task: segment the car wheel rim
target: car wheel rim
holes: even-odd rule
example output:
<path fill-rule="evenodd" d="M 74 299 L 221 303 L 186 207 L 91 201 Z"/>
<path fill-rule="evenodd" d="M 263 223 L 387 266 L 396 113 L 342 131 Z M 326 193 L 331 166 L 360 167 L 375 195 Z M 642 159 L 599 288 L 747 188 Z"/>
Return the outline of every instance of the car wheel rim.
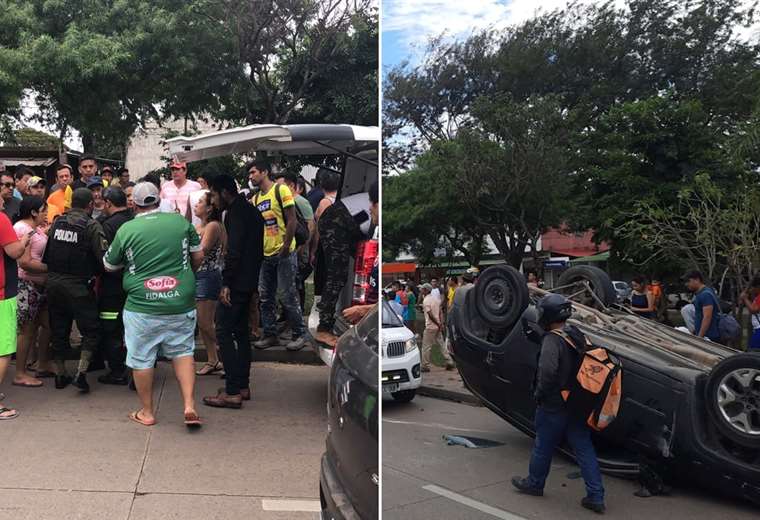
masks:
<path fill-rule="evenodd" d="M 493 280 L 485 289 L 485 295 L 484 302 L 487 309 L 491 312 L 497 315 L 502 315 L 509 311 L 510 307 L 513 305 L 510 297 L 511 293 L 509 286 L 502 280 Z"/>
<path fill-rule="evenodd" d="M 742 368 L 733 371 L 724 376 L 718 387 L 717 396 L 718 407 L 724 419 L 732 428 L 744 434 L 760 437 L 760 369 Z"/>

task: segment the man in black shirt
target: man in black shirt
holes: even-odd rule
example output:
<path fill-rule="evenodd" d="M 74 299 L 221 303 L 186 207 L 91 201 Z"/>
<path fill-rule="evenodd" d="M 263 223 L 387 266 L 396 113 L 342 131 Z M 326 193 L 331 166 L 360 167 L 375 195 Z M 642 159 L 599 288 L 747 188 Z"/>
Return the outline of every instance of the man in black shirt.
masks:
<path fill-rule="evenodd" d="M 226 210 L 224 223 L 227 234 L 227 248 L 222 275 L 222 287 L 215 315 L 217 339 L 226 375 L 226 385 L 214 396 L 204 397 L 203 402 L 209 406 L 225 408 L 241 408 L 243 400 L 250 400 L 250 368 L 251 356 L 249 319 L 249 311 L 252 295 L 258 286 L 258 279 L 263 257 L 264 220 L 258 210 L 239 194 L 234 179 L 227 175 L 218 175 L 210 181 L 212 204 L 221 211 Z"/>
<path fill-rule="evenodd" d="M 550 470 L 553 452 L 565 437 L 573 449 L 585 483 L 587 496 L 580 501 L 583 507 L 598 513 L 605 512 L 603 485 L 594 447 L 591 441 L 591 430 L 582 416 L 568 409 L 562 392 L 567 390 L 579 367 L 581 353 L 575 348 L 584 349 L 586 342 L 583 333 L 575 327 L 567 326 L 566 321 L 572 316 L 572 305 L 566 298 L 558 294 L 548 294 L 537 303 L 538 323 L 547 330 L 542 342 L 536 377 L 535 397 L 537 404 L 535 423 L 536 437 L 529 467 L 528 478 L 512 477 L 512 485 L 523 493 L 535 496 L 542 496 L 545 482 Z M 573 345 L 562 336 L 571 337 Z"/>
<path fill-rule="evenodd" d="M 109 373 L 99 376 L 98 381 L 103 384 L 123 385 L 127 384 L 125 360 L 126 350 L 123 345 L 124 329 L 122 315 L 126 297 L 122 284 L 122 271 L 112 272 L 106 271 L 101 277 L 99 300 L 99 315 L 101 330 L 101 345 L 108 363 Z M 127 200 L 126 195 L 120 187 L 110 187 L 103 191 L 102 198 L 104 202 L 102 226 L 107 243 L 110 245 L 120 227 L 133 218 L 133 214 L 127 207 Z"/>
<path fill-rule="evenodd" d="M 74 181 L 71 185 L 72 189 L 83 188 L 88 187 L 88 181 L 97 174 L 98 168 L 97 162 L 95 156 L 90 154 L 84 154 L 81 158 L 79 162 L 78 170 L 80 174 L 80 178 Z"/>
<path fill-rule="evenodd" d="M 0 197 L 2 197 L 4 202 L 4 206 L 2 210 L 14 224 L 17 221 L 20 207 L 20 200 L 13 196 L 13 191 L 15 187 L 15 182 L 13 176 L 8 173 L 2 173 L 0 176 Z"/>

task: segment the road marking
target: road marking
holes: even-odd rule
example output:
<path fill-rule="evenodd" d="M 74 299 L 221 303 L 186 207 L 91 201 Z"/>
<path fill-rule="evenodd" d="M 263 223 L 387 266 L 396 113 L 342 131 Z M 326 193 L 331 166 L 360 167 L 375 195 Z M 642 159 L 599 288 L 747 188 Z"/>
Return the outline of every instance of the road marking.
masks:
<path fill-rule="evenodd" d="M 474 500 L 470 498 L 450 491 L 435 485 L 425 485 L 423 489 L 444 497 L 503 520 L 526 520 L 525 518 Z"/>
<path fill-rule="evenodd" d="M 501 434 L 502 432 L 464 428 L 437 423 L 424 423 L 418 422 L 387 419 L 384 418 L 383 421 L 388 423 L 402 425 L 420 426 L 422 427 L 439 428 L 458 431 L 471 432 L 495 434 Z"/>
<path fill-rule="evenodd" d="M 264 499 L 262 502 L 262 509 L 266 511 L 297 512 L 320 512 L 321 510 L 320 500 L 272 500 Z"/>

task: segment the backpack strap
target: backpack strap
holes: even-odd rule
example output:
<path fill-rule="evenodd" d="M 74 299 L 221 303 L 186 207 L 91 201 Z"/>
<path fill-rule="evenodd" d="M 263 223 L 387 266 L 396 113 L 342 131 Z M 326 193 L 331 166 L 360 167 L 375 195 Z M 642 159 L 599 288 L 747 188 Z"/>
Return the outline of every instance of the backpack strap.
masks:
<path fill-rule="evenodd" d="M 549 332 L 561 337 L 569 346 L 571 346 L 574 350 L 578 351 L 577 347 L 575 343 L 567 333 L 560 329 L 554 329 Z"/>
<path fill-rule="evenodd" d="M 275 196 L 280 208 L 284 224 L 287 226 L 287 220 L 282 201 L 280 190 L 281 185 L 276 183 L 275 186 Z"/>

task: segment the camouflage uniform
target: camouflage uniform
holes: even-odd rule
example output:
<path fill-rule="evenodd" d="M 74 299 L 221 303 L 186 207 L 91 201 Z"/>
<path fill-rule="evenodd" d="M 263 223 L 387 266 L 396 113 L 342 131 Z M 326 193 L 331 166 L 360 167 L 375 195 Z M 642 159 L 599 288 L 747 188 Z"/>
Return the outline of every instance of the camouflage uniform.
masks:
<path fill-rule="evenodd" d="M 317 331 L 333 332 L 336 307 L 340 294 L 344 287 L 348 276 L 349 260 L 354 254 L 355 245 L 361 234 L 359 227 L 347 209 L 340 201 L 336 201 L 324 211 L 318 221 L 319 237 L 319 246 L 324 257 L 325 277 L 320 301 L 318 305 L 320 323 Z"/>

